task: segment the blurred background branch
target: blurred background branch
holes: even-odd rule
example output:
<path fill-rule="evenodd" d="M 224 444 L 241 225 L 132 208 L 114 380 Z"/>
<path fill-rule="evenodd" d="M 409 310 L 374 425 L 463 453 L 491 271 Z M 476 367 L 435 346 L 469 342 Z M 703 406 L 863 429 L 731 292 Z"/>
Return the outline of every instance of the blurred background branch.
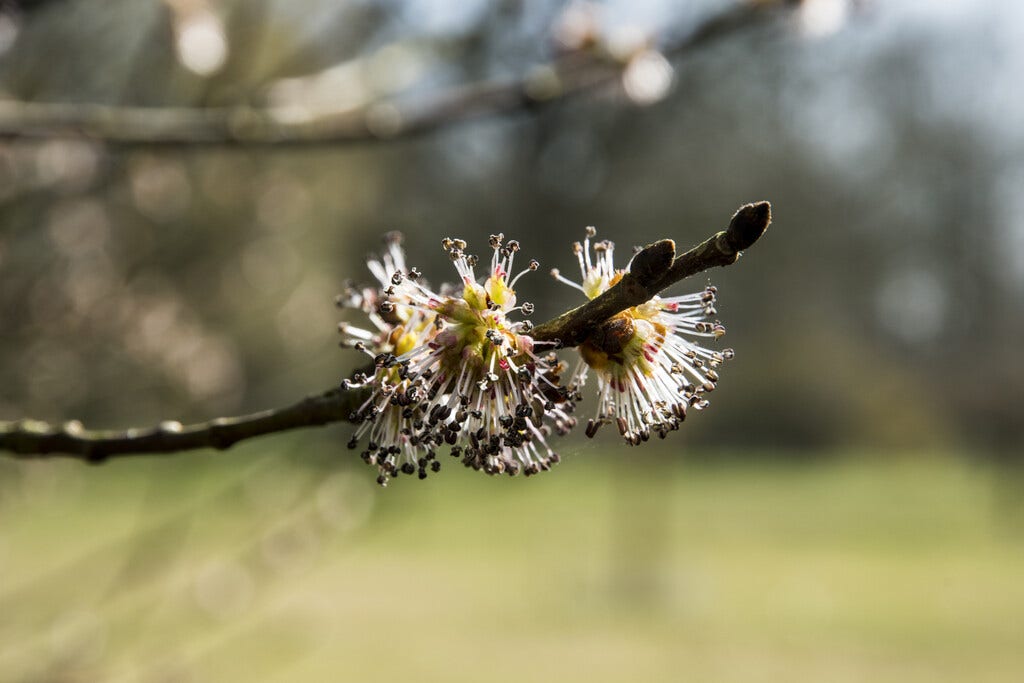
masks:
<path fill-rule="evenodd" d="M 181 107 L 137 107 L 91 103 L 33 102 L 0 98 L 0 139 L 47 139 L 57 137 L 80 137 L 122 146 L 205 145 L 285 146 L 298 145 L 336 145 L 413 136 L 474 119 L 534 111 L 578 95 L 616 85 L 641 102 L 659 97 L 668 84 L 666 58 L 677 58 L 719 40 L 778 18 L 798 3 L 787 0 L 751 0 L 726 6 L 671 42 L 656 47 L 643 37 L 615 46 L 601 43 L 588 27 L 576 27 L 565 52 L 553 61 L 531 67 L 525 75 L 512 79 L 489 79 L 442 88 L 415 102 L 403 102 L 402 98 L 382 99 L 344 109 L 323 108 L 300 100 L 271 105 L 243 105 L 187 108 Z"/>

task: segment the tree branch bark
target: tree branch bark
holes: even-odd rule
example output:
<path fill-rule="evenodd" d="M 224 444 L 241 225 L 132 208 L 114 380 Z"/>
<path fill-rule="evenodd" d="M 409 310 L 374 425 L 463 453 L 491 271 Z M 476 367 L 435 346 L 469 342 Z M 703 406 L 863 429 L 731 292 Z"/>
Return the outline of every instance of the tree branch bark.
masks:
<path fill-rule="evenodd" d="M 367 390 L 334 388 L 289 406 L 236 417 L 226 417 L 186 426 L 170 421 L 151 428 L 120 431 L 86 430 L 79 421 L 70 421 L 60 426 L 29 419 L 0 423 L 0 451 L 22 458 L 62 455 L 96 463 L 118 456 L 164 454 L 205 448 L 226 449 L 240 441 L 279 432 L 346 421 L 351 413 L 367 399 Z M 534 328 L 533 337 L 539 341 L 559 341 L 562 347 L 578 345 L 605 320 L 628 308 L 641 304 L 681 279 L 713 267 L 730 265 L 765 232 L 772 218 L 768 201 L 742 206 L 734 215 L 728 227 L 676 258 L 673 240 L 662 240 L 647 247 L 635 256 L 630 270 L 619 283 L 597 298 Z"/>
<path fill-rule="evenodd" d="M 79 421 L 70 421 L 58 427 L 40 421 L 28 419 L 11 422 L 0 422 L 0 448 L 16 456 L 33 457 L 60 454 L 98 463 L 114 456 L 162 454 L 205 448 L 223 450 L 242 440 L 299 428 L 325 425 L 345 420 L 368 397 L 365 391 L 336 388 L 304 399 L 288 407 L 263 411 L 243 416 L 218 418 L 205 422 L 185 426 L 175 421 L 167 421 L 149 429 L 109 430 L 86 430 Z"/>

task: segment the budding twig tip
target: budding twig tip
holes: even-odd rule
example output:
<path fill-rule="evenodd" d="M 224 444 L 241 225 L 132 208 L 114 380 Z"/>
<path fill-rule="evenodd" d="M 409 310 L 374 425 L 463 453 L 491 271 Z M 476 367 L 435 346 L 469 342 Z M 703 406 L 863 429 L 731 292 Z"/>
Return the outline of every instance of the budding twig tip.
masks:
<path fill-rule="evenodd" d="M 727 238 L 734 251 L 742 251 L 754 244 L 764 233 L 772 221 L 771 206 L 767 201 L 754 202 L 740 207 L 731 219 L 727 232 Z"/>

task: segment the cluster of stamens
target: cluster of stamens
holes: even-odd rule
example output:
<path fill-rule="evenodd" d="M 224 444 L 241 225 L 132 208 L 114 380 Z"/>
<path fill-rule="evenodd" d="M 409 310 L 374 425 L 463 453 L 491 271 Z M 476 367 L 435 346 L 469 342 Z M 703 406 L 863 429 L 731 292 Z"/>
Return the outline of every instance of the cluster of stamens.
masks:
<path fill-rule="evenodd" d="M 663 438 L 671 431 L 678 429 L 690 409 L 701 410 L 709 404 L 706 395 L 715 389 L 719 378 L 717 370 L 723 362 L 733 357 L 733 350 L 713 351 L 696 342 L 702 338 L 719 339 L 726 331 L 715 319 L 717 289 L 709 285 L 700 293 L 663 298 L 657 296 L 641 305 L 624 310 L 601 325 L 579 348 L 581 358 L 572 376 L 570 391 L 577 391 L 585 383 L 588 371 L 593 370 L 598 379 L 598 408 L 596 417 L 588 421 L 586 435 L 592 438 L 602 425 L 614 423 L 627 444 L 634 445 L 647 441 L 653 433 Z M 551 273 L 556 279 L 581 291 L 590 299 L 595 298 L 620 281 L 629 268 L 617 270 L 613 263 L 614 244 L 608 240 L 590 244 L 597 231 L 588 227 L 585 242 L 573 245 L 581 270 L 582 283 L 571 282 L 556 270 Z"/>
<path fill-rule="evenodd" d="M 346 388 L 368 387 L 371 395 L 349 418 L 359 425 L 349 445 L 355 449 L 366 438 L 362 459 L 378 467 L 381 485 L 400 473 L 426 475 L 441 468 L 436 452 L 444 445 L 467 466 L 492 474 L 536 474 L 560 460 L 546 441 L 552 432 L 565 433 L 575 425 L 568 391 L 558 383 L 564 368 L 553 353 L 539 353 L 529 333 L 533 325 L 527 320 L 511 320 L 512 313 L 531 314 L 532 304 L 516 305 L 515 285 L 520 276 L 539 267 L 535 260 L 513 278 L 509 276 L 519 243 L 493 234 L 491 242 L 493 253 L 487 277 L 479 284 L 473 270 L 479 259 L 466 253 L 465 241 L 447 238 L 442 242 L 461 280 L 458 286 L 432 291 L 414 269 L 406 272 L 396 239 L 389 242 L 389 256 L 370 262 L 370 268 L 382 285 L 379 291 L 354 290 L 342 302 L 365 312 L 378 330 L 374 331 L 343 325 L 344 343 L 373 358 L 373 369 L 344 382 Z"/>
<path fill-rule="evenodd" d="M 490 239 L 492 253 L 486 276 L 479 282 L 474 269 L 481 264 L 460 238 L 441 241 L 459 276 L 459 283 L 432 290 L 415 268 L 407 269 L 398 234 L 390 234 L 384 256 L 367 262 L 380 287 L 359 288 L 350 285 L 339 299 L 339 306 L 360 310 L 370 320 L 372 330 L 341 323 L 342 344 L 367 354 L 373 365 L 343 382 L 343 389 L 367 389 L 368 397 L 349 417 L 358 425 L 349 445 L 379 470 L 378 482 L 383 485 L 399 474 L 418 474 L 421 479 L 441 468 L 438 452 L 443 446 L 466 466 L 491 474 L 536 474 L 560 460 L 547 443 L 552 433 L 565 434 L 577 424 L 572 412 L 590 371 L 598 378 L 598 405 L 595 417 L 587 422 L 586 435 L 592 438 L 602 425 L 614 423 L 627 444 L 635 445 L 679 428 L 689 410 L 703 410 L 719 380 L 718 367 L 734 356 L 731 349 L 716 351 L 703 347 L 702 339 L 719 339 L 726 330 L 715 318 L 717 291 L 712 285 L 694 294 L 663 298 L 658 296 L 607 319 L 579 346 L 580 360 L 566 387 L 559 382 L 565 368 L 556 355 L 531 336 L 531 303 L 518 304 L 514 286 L 525 273 L 538 270 L 537 260 L 510 278 L 519 243 L 494 234 Z M 594 299 L 618 283 L 630 269 L 615 269 L 612 241 L 591 242 L 597 232 L 588 227 L 585 241 L 573 245 L 583 281 L 575 283 L 553 270 L 551 275 Z"/>

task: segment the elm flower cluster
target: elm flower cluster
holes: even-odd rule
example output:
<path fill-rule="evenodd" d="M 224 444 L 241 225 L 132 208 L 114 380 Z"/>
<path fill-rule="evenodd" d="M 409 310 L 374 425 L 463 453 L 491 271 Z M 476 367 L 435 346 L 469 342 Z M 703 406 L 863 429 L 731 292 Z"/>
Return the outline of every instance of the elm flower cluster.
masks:
<path fill-rule="evenodd" d="M 458 272 L 459 284 L 432 290 L 415 269 L 407 270 L 398 237 L 390 236 L 384 257 L 367 262 L 381 288 L 348 288 L 338 303 L 364 312 L 374 330 L 342 323 L 343 344 L 364 352 L 373 360 L 372 372 L 359 374 L 342 384 L 348 388 L 367 387 L 370 395 L 350 417 L 359 425 L 349 445 L 355 449 L 366 439 L 362 458 L 379 469 L 378 482 L 383 485 L 399 473 L 426 475 L 441 469 L 436 450 L 444 445 L 467 466 L 491 474 L 536 474 L 560 460 L 547 441 L 553 431 L 563 435 L 575 425 L 568 391 L 558 383 L 564 368 L 552 352 L 544 353 L 529 334 L 533 324 L 516 316 L 532 314 L 532 303 L 518 303 L 514 287 L 520 276 L 539 268 L 535 260 L 514 277 L 510 277 L 520 243 L 491 235 L 492 255 L 482 284 L 475 274 L 478 258 L 466 253 L 463 240 L 446 238 L 442 243 Z"/>
<path fill-rule="evenodd" d="M 582 387 L 591 369 L 598 378 L 598 408 L 596 417 L 588 422 L 586 434 L 592 438 L 601 425 L 614 422 L 627 444 L 634 445 L 648 440 L 653 432 L 663 438 L 684 420 L 689 409 L 701 410 L 709 404 L 705 395 L 714 390 L 719 379 L 717 368 L 733 356 L 733 350 L 713 351 L 698 343 L 702 338 L 719 339 L 725 332 L 724 326 L 711 319 L 715 316 L 716 288 L 709 286 L 702 291 L 688 295 L 663 298 L 656 296 L 643 304 L 623 311 L 604 323 L 579 349 L 581 358 L 572 376 L 570 390 Z M 581 291 L 592 300 L 618 282 L 630 268 L 616 269 L 613 262 L 614 244 L 606 240 L 590 244 L 597 231 L 588 227 L 585 242 L 572 245 L 581 269 L 582 283 L 572 282 L 553 269 L 552 274 L 556 279 Z"/>

